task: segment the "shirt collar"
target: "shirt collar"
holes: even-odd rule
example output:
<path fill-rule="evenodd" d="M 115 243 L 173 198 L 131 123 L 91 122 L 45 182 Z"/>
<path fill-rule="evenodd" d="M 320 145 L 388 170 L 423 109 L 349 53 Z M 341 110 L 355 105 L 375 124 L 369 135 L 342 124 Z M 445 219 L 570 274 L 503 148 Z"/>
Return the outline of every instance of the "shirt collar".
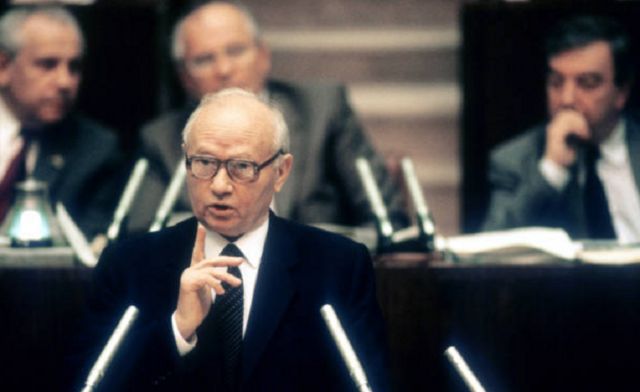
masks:
<path fill-rule="evenodd" d="M 254 229 L 246 233 L 233 243 L 238 247 L 245 257 L 249 265 L 254 268 L 258 268 L 261 261 L 269 225 L 269 218 L 267 217 L 264 222 Z M 207 230 L 205 241 L 205 257 L 210 258 L 219 255 L 224 247 L 230 242 L 217 233 Z"/>
<path fill-rule="evenodd" d="M 20 124 L 18 120 L 11 111 L 5 102 L 1 95 L 0 97 L 0 119 L 3 119 L 0 123 L 0 135 L 3 135 L 3 139 L 10 140 L 14 138 L 19 136 L 20 128 Z"/>

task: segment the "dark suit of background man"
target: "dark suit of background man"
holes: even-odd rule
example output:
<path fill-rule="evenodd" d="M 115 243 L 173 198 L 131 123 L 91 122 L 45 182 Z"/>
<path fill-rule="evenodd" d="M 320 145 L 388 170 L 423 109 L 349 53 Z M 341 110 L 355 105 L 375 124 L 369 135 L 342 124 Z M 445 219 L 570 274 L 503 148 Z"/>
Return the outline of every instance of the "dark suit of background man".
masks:
<path fill-rule="evenodd" d="M 261 37 L 257 24 L 248 10 L 225 2 L 208 2 L 193 10 L 177 23 L 173 36 L 173 58 L 183 87 L 190 99 L 184 108 L 161 115 L 141 129 L 142 154 L 152 163 L 149 178 L 134 210 L 131 225 L 134 229 L 147 228 L 175 169 L 182 156 L 179 148 L 180 132 L 195 104 L 203 95 L 229 87 L 240 87 L 259 94 L 282 110 L 291 131 L 291 150 L 297 160 L 288 182 L 275 199 L 275 212 L 280 216 L 306 223 L 332 223 L 346 225 L 360 225 L 372 220 L 372 215 L 355 168 L 355 158 L 360 155 L 369 159 L 392 218 L 399 225 L 406 223 L 401 195 L 394 186 L 384 165 L 384 160 L 374 150 L 364 133 L 361 125 L 349 105 L 344 87 L 332 85 L 307 85 L 268 79 L 271 66 L 270 50 Z M 176 210 L 189 210 L 188 199 L 184 191 Z"/>
<path fill-rule="evenodd" d="M 282 189 L 292 169 L 294 158 L 289 152 L 288 131 L 281 114 L 252 93 L 234 87 L 206 97 L 188 121 L 184 131 L 183 148 L 188 170 L 187 185 L 195 217 L 158 232 L 127 239 L 105 250 L 95 271 L 95 290 L 91 303 L 93 327 L 108 333 L 128 304 L 140 307 L 140 317 L 107 378 L 124 377 L 124 387 L 111 384 L 106 390 L 159 390 L 328 391 L 355 390 L 318 311 L 325 302 L 333 305 L 358 353 L 374 390 L 387 390 L 387 360 L 383 322 L 376 300 L 372 264 L 365 247 L 341 236 L 291 222 L 275 216 L 269 209 L 274 194 Z M 223 315 L 219 307 L 234 287 L 240 287 L 243 293 L 241 351 L 239 363 L 229 377 L 227 355 L 222 354 L 221 332 L 215 327 Z M 229 243 L 236 244 L 243 257 L 218 256 Z M 239 266 L 241 280 L 230 272 L 232 266 Z"/>
<path fill-rule="evenodd" d="M 35 178 L 48 183 L 51 200 L 60 200 L 87 235 L 92 235 L 105 229 L 117 197 L 112 182 L 118 161 L 118 146 L 115 134 L 90 120 L 72 112 L 81 78 L 81 65 L 84 48 L 83 36 L 75 20 L 69 12 L 59 7 L 14 7 L 7 10 L 0 20 L 0 222 L 4 217 L 13 197 L 13 184 L 28 172 Z"/>
<path fill-rule="evenodd" d="M 484 229 L 498 229 L 536 225 L 561 227 L 577 238 L 617 238 L 624 242 L 640 242 L 640 202 L 639 198 L 640 170 L 640 124 L 634 116 L 623 112 L 633 80 L 633 69 L 628 38 L 618 23 L 605 17 L 581 16 L 561 22 L 549 35 L 546 48 L 547 52 L 548 73 L 546 86 L 549 117 L 548 121 L 499 147 L 492 153 L 489 176 L 492 192 L 489 212 Z"/>

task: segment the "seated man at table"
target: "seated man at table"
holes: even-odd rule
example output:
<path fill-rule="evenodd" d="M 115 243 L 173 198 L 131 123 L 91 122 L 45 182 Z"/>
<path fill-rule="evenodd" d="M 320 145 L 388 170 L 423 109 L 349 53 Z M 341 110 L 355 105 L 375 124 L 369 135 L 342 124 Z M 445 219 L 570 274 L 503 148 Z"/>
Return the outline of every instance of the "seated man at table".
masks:
<path fill-rule="evenodd" d="M 0 19 L 0 221 L 2 221 L 10 208 L 16 182 L 28 176 L 47 183 L 51 199 L 63 203 L 71 215 L 88 237 L 106 229 L 118 196 L 118 187 L 114 186 L 120 158 L 116 133 L 73 111 L 81 78 L 81 66 L 84 49 L 83 36 L 76 21 L 68 11 L 59 6 L 27 6 L 10 8 Z"/>
<path fill-rule="evenodd" d="M 230 87 L 239 87 L 256 93 L 282 110 L 291 132 L 291 151 L 296 157 L 296 162 L 288 181 L 274 200 L 274 211 L 280 216 L 304 223 L 329 223 L 351 226 L 360 225 L 373 221 L 373 216 L 355 167 L 355 159 L 361 155 L 369 160 L 393 222 L 400 227 L 408 222 L 403 209 L 402 196 L 388 174 L 383 158 L 373 149 L 349 104 L 344 87 L 328 84 L 302 84 L 270 79 L 271 57 L 267 44 L 262 38 L 257 24 L 248 10 L 234 3 L 213 1 L 198 6 L 177 22 L 174 30 L 172 44 L 172 55 L 182 85 L 190 100 L 183 108 L 162 115 L 149 123 L 141 130 L 141 154 L 150 160 L 150 173 L 132 213 L 130 228 L 136 230 L 147 229 L 175 170 L 183 155 L 179 148 L 181 131 L 196 102 L 206 94 Z M 189 210 L 188 196 L 183 191 L 175 210 Z"/>
<path fill-rule="evenodd" d="M 633 80 L 634 69 L 631 59 L 629 40 L 619 23 L 611 19 L 593 16 L 581 16 L 564 21 L 551 31 L 546 44 L 548 70 L 546 90 L 549 120 L 495 149 L 491 155 L 489 178 L 492 192 L 490 206 L 484 228 L 488 230 L 511 228 L 521 226 L 547 226 L 564 228 L 575 238 L 616 238 L 624 242 L 640 242 L 640 122 L 624 110 Z"/>
<path fill-rule="evenodd" d="M 280 112 L 250 92 L 233 88 L 205 97 L 188 121 L 183 133 L 184 164 L 188 167 L 187 185 L 195 217 L 163 230 L 122 241 L 105 250 L 95 271 L 94 294 L 90 302 L 92 326 L 104 340 L 128 304 L 138 306 L 140 314 L 109 374 L 122 380 L 109 379 L 109 390 L 153 390 L 280 391 L 347 391 L 355 388 L 320 315 L 320 306 L 330 304 L 335 308 L 369 378 L 373 391 L 387 390 L 387 359 L 383 321 L 376 299 L 372 263 L 365 247 L 341 236 L 291 222 L 275 216 L 269 209 L 274 194 L 282 189 L 292 168 L 294 158 L 289 152 L 288 130 Z"/>

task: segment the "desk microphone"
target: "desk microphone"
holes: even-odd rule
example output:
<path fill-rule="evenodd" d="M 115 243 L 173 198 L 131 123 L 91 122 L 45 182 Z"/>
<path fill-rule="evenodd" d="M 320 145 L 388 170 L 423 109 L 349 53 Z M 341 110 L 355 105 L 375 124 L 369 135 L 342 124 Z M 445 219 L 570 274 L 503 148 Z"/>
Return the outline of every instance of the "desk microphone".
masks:
<path fill-rule="evenodd" d="M 360 392 L 371 392 L 366 375 L 339 320 L 332 306 L 327 303 L 321 307 L 320 312 L 343 359 L 348 369 L 350 375 L 356 386 Z"/>
<path fill-rule="evenodd" d="M 393 228 L 389 219 L 387 210 L 384 204 L 382 197 L 369 163 L 365 158 L 360 157 L 356 159 L 356 168 L 365 191 L 366 196 L 376 219 L 379 238 L 378 248 L 384 247 L 390 243 L 393 233 Z"/>
<path fill-rule="evenodd" d="M 434 250 L 435 232 L 435 225 L 432 216 L 425 199 L 417 178 L 412 160 L 406 157 L 401 160 L 401 165 L 404 178 L 406 182 L 411 200 L 414 207 L 417 218 L 417 224 L 419 232 L 419 240 L 425 244 L 430 251 Z"/>
<path fill-rule="evenodd" d="M 114 241 L 118 238 L 122 223 L 124 219 L 128 214 L 131 208 L 134 199 L 141 185 L 148 168 L 148 161 L 141 157 L 136 163 L 127 183 L 113 216 L 113 220 L 107 231 L 107 237 L 110 241 Z"/>
<path fill-rule="evenodd" d="M 473 373 L 465 361 L 454 346 L 449 346 L 445 351 L 445 355 L 454 367 L 467 386 L 471 392 L 485 392 L 485 390 Z"/>
<path fill-rule="evenodd" d="M 170 215 L 183 187 L 186 176 L 186 166 L 183 159 L 180 159 L 172 177 L 170 184 L 164 194 L 161 202 L 149 231 L 150 232 L 154 232 L 160 230 L 164 225 L 169 215 Z"/>
<path fill-rule="evenodd" d="M 101 381 L 104 375 L 121 344 L 127 334 L 138 316 L 139 310 L 132 305 L 127 308 L 110 337 L 98 358 L 91 369 L 85 383 L 85 385 L 81 392 L 89 392 L 94 391 Z"/>

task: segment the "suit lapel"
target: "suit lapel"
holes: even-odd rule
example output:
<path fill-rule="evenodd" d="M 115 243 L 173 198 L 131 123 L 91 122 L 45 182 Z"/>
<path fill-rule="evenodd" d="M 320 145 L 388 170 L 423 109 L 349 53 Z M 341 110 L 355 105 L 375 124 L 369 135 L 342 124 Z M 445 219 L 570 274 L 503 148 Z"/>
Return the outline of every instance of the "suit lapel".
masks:
<path fill-rule="evenodd" d="M 61 125 L 57 125 L 46 129 L 41 130 L 41 135 L 38 139 L 39 149 L 33 173 L 33 177 L 47 182 L 50 192 L 54 193 L 58 186 L 62 174 L 65 170 L 70 153 L 72 143 L 63 143 L 74 137 L 71 131 L 75 124 L 68 120 Z"/>
<path fill-rule="evenodd" d="M 297 254 L 294 244 L 287 233 L 285 222 L 271 214 L 269 231 L 266 241 L 259 273 L 254 293 L 253 301 L 243 345 L 243 382 L 248 379 L 265 349 L 269 340 L 277 328 L 283 314 L 287 308 L 295 291 L 290 270 L 297 260 Z"/>

